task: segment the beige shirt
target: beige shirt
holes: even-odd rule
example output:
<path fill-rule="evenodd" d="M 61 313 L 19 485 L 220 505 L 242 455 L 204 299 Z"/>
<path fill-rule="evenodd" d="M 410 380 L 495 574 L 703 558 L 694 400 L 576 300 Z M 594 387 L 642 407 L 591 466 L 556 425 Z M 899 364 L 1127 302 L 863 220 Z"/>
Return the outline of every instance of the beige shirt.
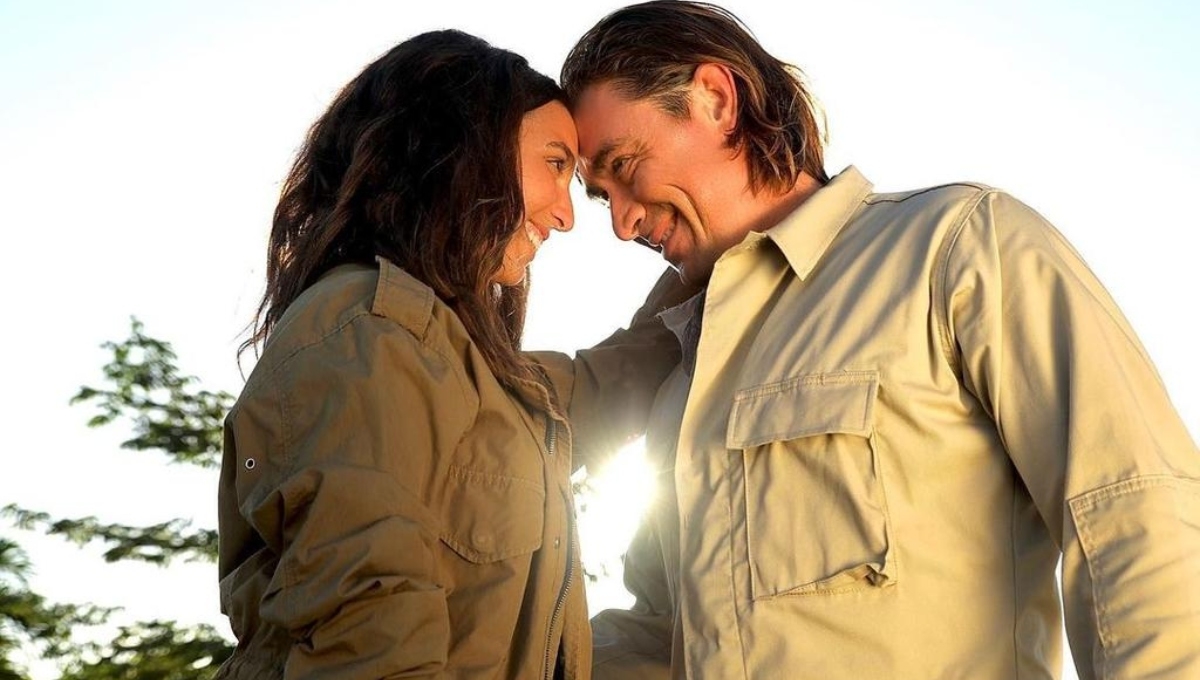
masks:
<path fill-rule="evenodd" d="M 1060 677 L 1060 599 L 1054 571 L 1062 549 L 1065 621 L 1081 678 L 1200 678 L 1200 457 L 1142 346 L 1108 295 L 1066 241 L 1034 211 L 1002 192 L 970 183 L 881 196 L 850 167 L 771 231 L 751 234 L 718 261 L 707 291 L 693 376 L 678 368 L 660 390 L 647 439 L 648 455 L 660 471 L 660 492 L 626 559 L 626 582 L 639 601 L 631 611 L 607 611 L 594 618 L 596 677 L 899 679 L 1021 680 Z M 668 314 L 667 324 L 678 331 L 686 326 Z"/>

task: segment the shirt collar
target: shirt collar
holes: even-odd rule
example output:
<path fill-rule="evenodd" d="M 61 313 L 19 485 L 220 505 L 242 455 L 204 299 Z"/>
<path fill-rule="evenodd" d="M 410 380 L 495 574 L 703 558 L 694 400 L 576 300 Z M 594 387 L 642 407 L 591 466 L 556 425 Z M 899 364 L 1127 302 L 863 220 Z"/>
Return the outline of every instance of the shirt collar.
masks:
<path fill-rule="evenodd" d="M 666 327 L 673 332 L 679 342 L 682 353 L 682 365 L 688 375 L 692 375 L 699 339 L 706 291 L 702 291 L 687 300 L 675 306 L 662 311 L 657 315 Z"/>
<path fill-rule="evenodd" d="M 831 179 L 829 183 L 818 190 L 776 226 L 765 232 L 766 236 L 776 243 L 799 278 L 804 281 L 817 264 L 831 243 L 850 218 L 861 206 L 864 199 L 872 191 L 872 185 L 852 164 Z"/>

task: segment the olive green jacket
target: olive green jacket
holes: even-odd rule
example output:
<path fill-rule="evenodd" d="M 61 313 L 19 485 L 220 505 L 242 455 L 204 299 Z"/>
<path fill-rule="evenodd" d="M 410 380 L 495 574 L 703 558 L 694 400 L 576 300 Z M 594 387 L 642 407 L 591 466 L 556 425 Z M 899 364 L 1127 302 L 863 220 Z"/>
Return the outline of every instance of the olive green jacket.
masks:
<path fill-rule="evenodd" d="M 569 423 L 540 384 L 528 383 L 517 396 L 500 385 L 456 315 L 426 286 L 383 259 L 378 267 L 344 266 L 333 270 L 304 293 L 283 315 L 226 421 L 226 441 L 219 491 L 221 603 L 239 643 L 217 678 L 343 680 L 409 677 L 498 678 L 587 678 L 590 674 L 590 640 L 569 480 L 574 448 L 604 451 L 643 431 L 653 392 L 679 356 L 678 345 L 654 315 L 662 305 L 646 307 L 634 326 L 573 359 L 552 353 L 538 355 L 574 421 Z"/>

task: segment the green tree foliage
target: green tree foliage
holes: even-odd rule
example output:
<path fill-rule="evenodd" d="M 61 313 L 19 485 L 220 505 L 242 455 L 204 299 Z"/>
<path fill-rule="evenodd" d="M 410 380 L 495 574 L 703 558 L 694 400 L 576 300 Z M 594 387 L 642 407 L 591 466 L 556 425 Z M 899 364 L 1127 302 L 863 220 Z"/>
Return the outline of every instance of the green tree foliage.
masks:
<path fill-rule="evenodd" d="M 217 534 L 215 530 L 190 530 L 191 521 L 179 519 L 145 527 L 101 523 L 94 517 L 74 519 L 54 519 L 48 513 L 31 511 L 12 504 L 0 509 L 0 515 L 9 518 L 21 529 L 41 531 L 49 535 L 57 535 L 80 546 L 99 540 L 109 545 L 103 554 L 105 561 L 136 560 L 164 566 L 177 559 L 189 561 L 215 561 L 217 549 Z"/>
<path fill-rule="evenodd" d="M 185 629 L 170 621 L 152 621 L 123 626 L 114 640 L 106 644 L 90 644 L 78 650 L 66 665 L 61 680 L 207 680 L 212 677 L 217 666 L 229 656 L 232 650 L 228 642 L 207 624 Z"/>
<path fill-rule="evenodd" d="M 28 578 L 32 569 L 25 553 L 17 544 L 7 539 L 0 538 L 0 680 L 25 680 L 25 673 L 12 659 L 13 654 L 24 646 L 31 646 L 49 657 L 60 657 L 69 654 L 72 648 L 70 631 L 81 626 L 92 626 L 104 623 L 114 610 L 100 607 L 50 603 L 42 596 L 29 589 Z"/>
<path fill-rule="evenodd" d="M 122 418 L 128 419 L 133 427 L 134 436 L 124 442 L 122 447 L 136 450 L 156 450 L 168 456 L 172 462 L 187 463 L 212 468 L 219 466 L 222 443 L 222 420 L 235 399 L 228 393 L 197 389 L 196 377 L 181 375 L 175 364 L 177 357 L 169 344 L 145 335 L 142 322 L 133 318 L 130 338 L 120 342 L 105 342 L 102 347 L 112 352 L 114 358 L 103 369 L 108 388 L 82 387 L 70 403 L 93 403 L 100 411 L 88 422 L 91 427 L 107 425 Z"/>
<path fill-rule="evenodd" d="M 232 652 L 232 646 L 210 626 L 182 627 L 171 621 L 141 622 L 121 627 L 115 638 L 107 643 L 78 643 L 71 631 L 104 623 L 115 610 L 86 605 L 52 604 L 28 588 L 30 565 L 19 545 L 0 537 L 0 680 L 27 680 L 13 657 L 18 648 L 34 648 L 46 658 L 60 660 L 63 680 L 207 680 Z M 101 345 L 112 353 L 112 360 L 103 367 L 103 387 L 83 386 L 70 403 L 92 405 L 99 411 L 88 423 L 92 428 L 127 422 L 134 435 L 121 445 L 131 450 L 160 452 L 171 462 L 210 468 L 218 466 L 222 442 L 222 419 L 234 400 L 231 394 L 200 389 L 197 378 L 180 374 L 176 355 L 169 344 L 146 335 L 142 323 L 133 318 L 129 339 Z M 99 541 L 107 546 L 104 555 L 106 561 L 137 560 L 165 566 L 175 560 L 216 561 L 216 531 L 192 528 L 189 521 L 178 519 L 146 527 L 104 523 L 95 517 L 57 519 L 44 512 L 9 505 L 0 509 L 0 514 L 21 529 L 39 531 L 83 545 Z"/>

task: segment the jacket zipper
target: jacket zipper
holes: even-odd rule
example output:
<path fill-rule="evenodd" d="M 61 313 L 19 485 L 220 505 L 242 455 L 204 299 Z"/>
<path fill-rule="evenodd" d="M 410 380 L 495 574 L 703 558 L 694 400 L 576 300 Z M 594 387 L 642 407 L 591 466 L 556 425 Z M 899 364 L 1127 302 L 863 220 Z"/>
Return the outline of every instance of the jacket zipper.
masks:
<path fill-rule="evenodd" d="M 551 656 L 554 652 L 552 645 L 553 630 L 556 622 L 565 607 L 566 597 L 572 584 L 574 573 L 572 513 L 568 511 L 567 524 L 568 531 L 566 544 L 567 570 L 562 589 L 560 591 L 557 602 L 552 614 L 547 634 L 544 676 L 545 680 L 552 680 L 551 661 Z M 560 637 L 560 647 L 562 644 L 562 639 L 565 635 L 565 629 Z"/>
<path fill-rule="evenodd" d="M 565 606 L 566 597 L 572 584 L 574 575 L 572 513 L 571 508 L 573 504 L 568 504 L 566 516 L 567 522 L 566 558 L 567 562 L 566 574 L 554 609 L 551 616 L 547 633 L 544 672 L 544 680 L 552 680 L 552 655 L 557 651 L 552 648 L 553 632 L 555 625 Z M 547 419 L 546 444 L 548 455 L 552 457 L 555 453 L 557 438 L 557 431 L 556 422 L 548 414 Z M 560 648 L 562 643 L 560 634 Z"/>
<path fill-rule="evenodd" d="M 557 431 L 556 424 L 552 417 L 547 414 L 547 428 L 545 438 L 545 442 L 549 456 L 553 456 L 555 452 L 557 437 Z"/>

